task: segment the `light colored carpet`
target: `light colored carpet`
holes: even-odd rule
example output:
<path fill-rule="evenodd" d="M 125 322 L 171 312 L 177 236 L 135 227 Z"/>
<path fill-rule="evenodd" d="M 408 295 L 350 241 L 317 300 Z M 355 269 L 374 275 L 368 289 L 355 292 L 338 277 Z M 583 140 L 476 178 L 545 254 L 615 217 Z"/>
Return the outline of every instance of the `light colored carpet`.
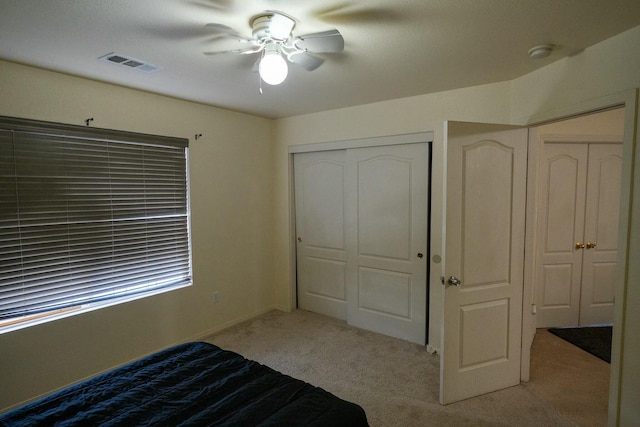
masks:
<path fill-rule="evenodd" d="M 344 399 L 363 406 L 372 427 L 451 426 L 576 426 L 556 409 L 545 401 L 527 385 L 521 385 L 442 407 L 438 402 L 439 386 L 439 357 L 428 353 L 422 346 L 348 326 L 344 322 L 313 313 L 298 310 L 292 313 L 273 311 L 208 337 L 207 341 L 322 388 Z"/>
<path fill-rule="evenodd" d="M 528 386 L 548 401 L 568 418 L 585 427 L 607 426 L 607 418 L 609 391 L 610 364 L 573 345 L 543 329 L 538 329 L 532 346 L 531 369 L 531 377 Z"/>

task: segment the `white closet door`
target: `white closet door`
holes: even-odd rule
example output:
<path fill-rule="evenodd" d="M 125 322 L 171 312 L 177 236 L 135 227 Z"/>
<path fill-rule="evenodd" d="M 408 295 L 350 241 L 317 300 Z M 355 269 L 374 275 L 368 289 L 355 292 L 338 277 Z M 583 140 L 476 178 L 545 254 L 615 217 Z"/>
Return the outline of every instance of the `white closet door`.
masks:
<path fill-rule="evenodd" d="M 589 151 L 585 220 L 582 282 L 579 325 L 587 325 L 613 323 L 613 314 L 614 292 L 616 276 L 620 193 L 622 156 L 622 148 L 620 144 L 590 144 Z"/>
<path fill-rule="evenodd" d="M 563 143 L 546 143 L 543 147 L 541 161 L 539 208 L 539 225 L 536 279 L 538 289 L 537 312 L 537 327 L 542 328 L 547 327 L 576 325 L 579 317 L 579 307 L 583 250 L 580 246 L 583 242 L 585 193 L 587 170 L 588 148 L 587 144 Z"/>
<path fill-rule="evenodd" d="M 298 306 L 303 309 L 346 320 L 346 267 L 347 257 L 346 253 L 344 207 L 345 150 L 338 150 L 295 154 L 294 161 L 297 249 L 297 284 Z"/>
<path fill-rule="evenodd" d="M 426 343 L 427 235 L 428 226 L 427 203 L 429 152 L 427 143 L 410 144 L 295 154 L 294 159 L 296 217 L 298 306 L 303 309 L 347 320 L 352 325 L 422 344 Z"/>
<path fill-rule="evenodd" d="M 428 145 L 424 143 L 348 150 L 347 154 L 346 205 L 348 255 L 347 310 L 349 323 L 355 326 L 422 344 L 426 342 L 426 285 L 428 210 L 427 204 L 428 164 Z"/>
<path fill-rule="evenodd" d="M 621 167 L 621 144 L 580 143 L 544 143 L 540 179 L 540 222 L 536 262 L 537 304 L 537 327 L 580 326 L 613 322 L 613 302 L 617 263 L 617 253 Z"/>

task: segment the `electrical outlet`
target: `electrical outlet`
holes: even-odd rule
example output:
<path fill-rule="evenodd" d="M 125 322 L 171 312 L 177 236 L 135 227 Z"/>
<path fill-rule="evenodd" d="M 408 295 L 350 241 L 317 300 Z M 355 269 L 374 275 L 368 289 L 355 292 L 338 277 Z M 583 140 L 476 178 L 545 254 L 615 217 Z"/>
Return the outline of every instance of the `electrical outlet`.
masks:
<path fill-rule="evenodd" d="M 212 295 L 212 299 L 214 303 L 217 303 L 219 300 L 219 295 L 218 291 L 214 291 Z"/>

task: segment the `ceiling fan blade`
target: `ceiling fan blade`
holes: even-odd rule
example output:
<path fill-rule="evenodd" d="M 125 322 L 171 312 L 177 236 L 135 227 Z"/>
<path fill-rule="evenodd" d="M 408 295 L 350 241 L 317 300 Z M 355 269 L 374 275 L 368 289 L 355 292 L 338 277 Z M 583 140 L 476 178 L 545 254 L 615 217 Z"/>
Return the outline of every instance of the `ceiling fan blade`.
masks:
<path fill-rule="evenodd" d="M 233 0 L 185 0 L 187 4 L 191 6 L 196 7 L 206 12 L 210 12 L 212 11 L 218 13 L 230 12 L 234 9 Z"/>
<path fill-rule="evenodd" d="M 335 52 L 340 52 L 344 50 L 344 39 L 338 30 L 334 29 L 328 31 L 313 33 L 297 37 L 292 43 L 299 49 L 311 52 L 326 52 L 330 53 Z"/>
<path fill-rule="evenodd" d="M 204 55 L 211 56 L 219 55 L 224 54 L 243 54 L 245 55 L 257 53 L 262 50 L 262 46 L 255 46 L 251 47 L 231 50 L 217 51 L 209 51 L 203 52 Z"/>
<path fill-rule="evenodd" d="M 255 73 L 258 73 L 259 71 L 259 66 L 260 60 L 263 58 L 259 57 L 258 58 L 253 64 L 251 71 Z"/>
<path fill-rule="evenodd" d="M 323 65 L 324 59 L 314 56 L 304 52 L 300 53 L 297 53 L 290 56 L 289 59 L 292 62 L 300 66 L 308 71 L 312 71 L 319 67 L 322 63 Z"/>
<path fill-rule="evenodd" d="M 227 10 L 231 9 L 233 2 L 232 0 L 208 0 L 208 5 L 209 3 L 210 7 L 215 8 L 222 10 Z"/>
<path fill-rule="evenodd" d="M 227 37 L 236 38 L 243 41 L 252 41 L 252 39 L 242 35 L 232 28 L 222 24 L 216 23 L 208 23 L 204 25 L 213 31 L 213 32 L 221 37 Z"/>
<path fill-rule="evenodd" d="M 349 3 L 344 4 L 318 10 L 312 13 L 317 18 L 323 21 L 339 25 L 376 22 L 376 23 L 389 22 L 395 22 L 402 19 L 395 10 L 388 8 L 364 8 L 353 5 Z"/>

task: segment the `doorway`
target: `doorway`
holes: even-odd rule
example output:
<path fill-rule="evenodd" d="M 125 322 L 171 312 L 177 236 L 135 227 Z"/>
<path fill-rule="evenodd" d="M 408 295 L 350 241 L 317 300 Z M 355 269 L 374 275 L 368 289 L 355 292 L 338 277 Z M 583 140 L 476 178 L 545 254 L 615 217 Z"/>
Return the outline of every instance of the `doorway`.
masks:
<path fill-rule="evenodd" d="M 531 280 L 534 262 L 533 261 L 533 254 L 535 254 L 536 243 L 535 238 L 536 234 L 535 230 L 539 225 L 537 221 L 538 212 L 536 199 L 539 169 L 538 162 L 540 147 L 539 135 L 548 135 L 545 131 L 552 130 L 557 133 L 561 126 L 567 126 L 567 123 L 573 123 L 573 121 L 567 121 L 565 122 L 558 122 L 544 126 L 540 125 L 529 128 L 529 142 L 527 145 L 527 138 L 521 138 L 520 143 L 514 145 L 517 149 L 526 148 L 529 144 L 529 160 L 528 171 L 529 179 L 527 179 L 527 213 L 526 217 L 527 225 L 527 235 L 523 250 L 517 251 L 522 257 L 527 256 L 525 270 L 524 303 L 520 308 L 524 308 L 524 312 L 518 309 L 518 315 L 523 317 L 524 324 L 522 331 L 523 342 L 522 363 L 518 365 L 521 370 L 520 375 L 511 384 L 515 384 L 519 382 L 518 380 L 529 381 L 530 353 L 530 347 L 535 334 L 536 320 L 536 289 L 534 286 L 535 281 Z M 447 254 L 446 258 L 447 262 L 447 269 L 443 271 L 443 284 L 445 284 L 445 319 L 444 332 L 442 336 L 443 348 L 443 353 L 442 360 L 450 362 L 449 365 L 457 369 L 446 370 L 446 363 L 441 363 L 441 384 L 455 384 L 456 372 L 462 372 L 467 373 L 471 371 L 465 366 L 460 367 L 461 360 L 465 360 L 465 357 L 456 357 L 457 351 L 463 351 L 466 347 L 473 348 L 469 345 L 462 345 L 465 341 L 458 339 L 456 333 L 462 329 L 458 320 L 462 318 L 460 313 L 464 313 L 471 312 L 471 307 L 453 304 L 458 300 L 469 295 L 469 281 L 462 277 L 462 280 L 449 275 L 453 274 L 458 275 L 463 273 L 464 268 L 460 268 L 455 264 L 451 264 L 452 259 L 455 261 L 461 259 L 468 260 L 470 257 L 462 257 L 453 255 L 453 259 L 449 254 L 449 237 L 447 237 Z M 473 141 L 469 148 L 463 151 L 464 155 L 454 154 L 453 158 L 464 158 L 466 163 L 471 166 L 475 164 L 473 161 L 473 150 L 491 146 L 498 144 L 508 148 L 508 143 L 502 141 L 500 136 L 487 136 L 483 137 L 480 133 L 475 144 Z M 487 359 L 487 363 L 481 364 L 476 364 L 481 368 L 498 366 L 497 362 L 500 362 L 514 359 L 518 353 L 514 351 L 513 354 L 504 351 L 500 354 L 497 350 L 489 355 L 493 357 Z M 488 332 L 498 330 L 498 332 L 510 330 L 509 328 L 488 328 L 487 334 L 501 339 L 496 339 L 496 349 L 510 349 L 509 344 L 514 342 L 514 339 L 508 340 L 505 333 L 499 334 Z M 460 229 L 455 221 L 450 221 L 449 214 L 456 215 L 465 211 L 461 207 L 449 206 L 449 199 L 447 196 L 447 230 L 445 235 L 449 236 L 449 225 L 452 224 L 452 231 L 454 239 L 456 235 L 456 229 Z M 601 134 L 605 132 L 607 136 L 616 132 L 607 131 L 605 127 L 598 123 L 599 118 L 605 116 L 596 115 L 590 120 L 590 125 L 595 127 L 595 131 L 588 131 L 597 137 L 602 141 Z M 499 209 L 497 212 L 484 216 L 482 221 L 475 221 L 480 224 L 488 224 L 492 222 L 486 218 L 494 219 L 499 218 L 506 212 L 518 212 L 512 209 Z M 482 188 L 475 191 L 471 194 L 484 194 L 486 189 L 499 190 L 504 182 L 509 182 L 506 178 L 498 180 L 491 185 L 487 185 Z M 489 239 L 480 239 L 478 248 L 492 247 L 491 251 L 484 251 L 493 256 L 499 252 L 493 250 L 494 246 Z M 482 289 L 492 289 L 500 286 L 506 288 L 502 283 L 487 281 L 480 281 Z M 627 119 L 624 110 L 619 110 L 618 115 L 620 123 L 624 124 Z M 504 220 L 499 222 L 494 226 L 490 226 L 491 230 L 497 230 L 501 229 L 500 225 L 505 224 L 512 224 L 511 222 Z M 495 301 L 484 301 L 484 305 L 478 305 L 478 309 L 485 309 L 486 304 L 493 304 L 491 307 L 499 305 L 497 300 Z M 475 137 L 476 133 L 463 130 L 455 133 L 457 139 L 458 134 L 466 136 L 471 135 Z M 514 268 L 515 264 L 508 262 L 509 269 L 503 270 L 511 273 L 516 272 L 515 276 L 520 276 Z M 489 165 L 495 163 L 498 156 L 491 156 L 491 161 L 485 161 L 478 164 Z M 515 194 L 522 194 L 522 191 L 502 191 L 507 196 Z M 524 227 L 507 227 L 511 232 L 521 230 L 524 234 Z M 586 132 L 590 129 L 585 123 L 581 123 L 580 132 Z M 469 215 L 485 211 L 482 209 L 469 210 Z M 468 232 L 464 234 L 466 243 L 474 233 Z M 483 198 L 490 200 L 495 200 L 496 196 L 492 193 Z M 511 322 L 517 332 L 519 338 L 520 332 L 516 322 Z M 508 164 L 499 170 L 515 170 Z M 472 337 L 477 337 L 482 334 L 476 333 L 470 333 L 465 336 Z M 445 134 L 450 140 L 453 134 L 445 129 Z M 484 265 L 498 265 L 493 259 L 492 262 L 485 262 Z M 494 375 L 491 377 L 507 378 L 506 374 Z M 451 305 L 453 309 L 447 309 L 448 306 L 447 301 L 454 301 Z M 474 224 L 474 221 L 463 221 L 464 224 Z M 619 178 L 616 181 L 619 190 L 621 180 Z M 441 399 L 446 402 L 451 400 L 442 397 L 443 393 L 441 393 Z M 584 122 L 585 118 L 581 118 L 580 120 L 576 119 L 578 123 Z M 450 161 L 448 159 L 447 168 L 451 169 Z M 483 253 L 482 248 L 473 253 Z M 501 242 L 510 242 L 506 237 Z M 479 381 L 479 383 L 488 384 L 488 381 Z M 496 387 L 488 387 L 488 390 L 497 389 Z M 459 190 L 453 192 L 458 195 L 461 194 Z M 446 343 L 449 343 L 451 348 L 447 349 Z M 454 173 L 454 176 L 463 176 L 458 173 Z M 473 124 L 474 129 L 480 124 Z M 509 299 L 504 298 L 500 301 L 508 301 Z M 447 312 L 453 313 L 449 318 Z M 573 134 L 580 133 L 573 130 Z M 477 351 L 472 354 L 475 355 L 479 354 Z M 513 245 L 509 245 L 508 248 L 513 248 Z M 471 326 L 475 323 L 468 322 Z M 616 136 L 620 141 L 620 135 Z M 474 174 L 469 174 L 462 174 L 465 176 Z M 504 254 L 509 253 L 505 249 Z M 463 303 L 468 304 L 467 299 Z M 468 206 L 463 203 L 462 207 Z M 468 188 L 475 188 L 472 185 Z M 453 200 L 457 200 L 457 195 Z M 449 281 L 444 277 L 449 277 Z M 477 168 L 472 171 L 480 170 Z M 507 233 L 505 236 L 512 235 Z"/>
<path fill-rule="evenodd" d="M 536 204 L 537 214 L 535 237 L 534 282 L 536 321 L 536 328 L 612 324 L 617 261 L 622 155 L 622 144 L 625 112 L 624 108 L 619 108 L 537 127 L 531 134 L 538 149 L 537 164 Z"/>
<path fill-rule="evenodd" d="M 585 143 L 584 138 L 572 137 L 570 142 L 549 141 L 545 137 L 542 149 L 539 194 L 539 219 L 538 250 L 536 256 L 538 327 L 582 326 L 612 323 L 617 254 L 621 164 L 621 142 L 600 140 Z"/>
<path fill-rule="evenodd" d="M 536 332 L 532 349 L 531 386 L 558 396 L 572 395 L 571 399 L 556 404 L 578 414 L 585 402 L 592 402 L 588 408 L 594 419 L 607 420 L 607 408 L 604 401 L 609 394 L 610 365 L 549 333 L 546 328 L 568 326 L 613 324 L 613 300 L 617 270 L 618 226 L 621 182 L 622 145 L 625 116 L 625 108 L 617 108 L 535 127 L 530 134 L 538 150 L 536 205 L 538 211 L 534 234 L 536 242 L 533 281 L 532 311 L 536 312 Z M 563 365 L 565 370 L 582 371 L 584 382 L 578 385 L 578 381 L 564 382 L 554 372 Z M 571 239 L 570 247 L 561 250 L 557 243 L 562 239 Z M 556 171 L 549 164 L 556 162 Z M 555 220 L 555 228 L 548 225 Z M 569 182 L 573 191 L 567 190 Z"/>

